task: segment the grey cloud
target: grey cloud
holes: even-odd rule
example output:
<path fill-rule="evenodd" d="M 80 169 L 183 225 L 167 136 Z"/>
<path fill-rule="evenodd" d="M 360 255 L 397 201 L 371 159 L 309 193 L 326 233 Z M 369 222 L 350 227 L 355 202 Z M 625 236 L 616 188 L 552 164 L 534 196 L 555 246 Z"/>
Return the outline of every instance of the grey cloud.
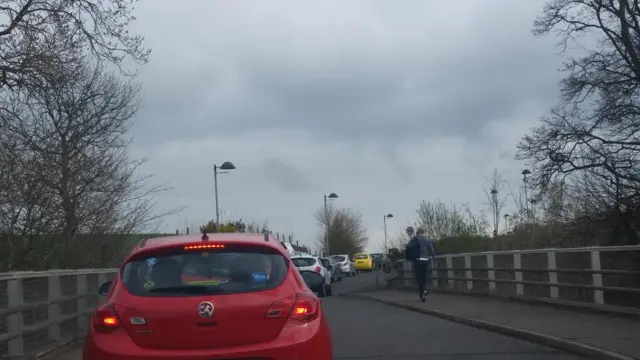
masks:
<path fill-rule="evenodd" d="M 181 226 L 185 220 L 213 218 L 213 178 L 208 172 L 214 161 L 232 160 L 239 168 L 220 181 L 221 208 L 247 218 L 268 219 L 277 232 L 293 231 L 311 245 L 317 229 L 312 216 L 326 190 L 341 194 L 336 204 L 361 211 L 373 237 L 380 234 L 382 212 L 393 212 L 399 219 L 414 218 L 418 200 L 438 198 L 447 202 L 468 202 L 478 210 L 483 201 L 482 182 L 494 166 L 507 171 L 517 182 L 520 165 L 513 160 L 515 142 L 556 100 L 560 61 L 552 39 L 536 39 L 529 33 L 530 25 L 546 0 L 441 1 L 409 0 L 398 2 L 366 0 L 307 2 L 280 0 L 250 3 L 216 0 L 198 2 L 198 12 L 173 0 L 158 0 L 139 4 L 139 28 L 154 51 L 153 62 L 141 70 L 147 104 L 136 118 L 133 133 L 138 154 L 153 157 L 147 170 L 175 186 L 175 191 L 160 198 L 161 206 L 189 205 L 183 214 L 167 220 L 171 227 Z"/>
<path fill-rule="evenodd" d="M 448 43 L 446 33 L 421 33 L 419 15 L 445 7 L 440 4 L 435 9 L 420 2 L 409 2 L 392 10 L 382 2 L 358 3 L 343 10 L 363 13 L 352 17 L 366 25 L 353 25 L 354 34 L 345 33 L 343 37 L 333 29 L 327 29 L 338 37 L 328 39 L 318 38 L 313 27 L 307 28 L 314 36 L 305 37 L 304 25 L 295 36 L 287 33 L 290 27 L 273 22 L 272 35 L 250 27 L 243 21 L 222 21 L 218 30 L 226 35 L 201 44 L 197 56 L 206 58 L 172 71 L 156 72 L 147 91 L 148 104 L 141 117 L 154 119 L 152 123 L 138 124 L 140 131 L 162 130 L 176 136 L 234 133 L 258 129 L 289 128 L 310 130 L 315 136 L 327 139 L 362 141 L 367 139 L 395 143 L 431 134 L 472 136 L 486 123 L 494 119 L 512 116 L 520 101 L 531 100 L 546 104 L 552 101 L 557 75 L 554 71 L 559 64 L 550 41 L 534 41 L 528 30 L 535 11 L 530 13 L 530 18 L 493 22 L 474 18 L 468 25 L 470 33 L 464 36 L 455 35 Z M 254 17 L 234 12 L 239 8 L 215 2 L 217 10 L 249 19 Z M 387 41 L 376 40 L 376 31 L 388 37 Z M 273 13 L 258 7 L 256 14 L 268 15 Z M 316 14 L 329 23 L 330 13 Z M 442 31 L 449 31 L 456 26 L 442 24 Z M 298 4 L 291 11 L 306 7 Z M 435 29 L 433 25 L 424 25 L 425 29 Z M 175 61 L 155 58 L 157 62 Z M 525 12 L 512 9 L 514 15 Z"/>
<path fill-rule="evenodd" d="M 267 181 L 274 183 L 279 187 L 281 191 L 289 193 L 298 193 L 311 191 L 316 188 L 312 180 L 309 175 L 289 165 L 280 159 L 272 158 L 267 158 L 264 162 L 262 168 Z"/>

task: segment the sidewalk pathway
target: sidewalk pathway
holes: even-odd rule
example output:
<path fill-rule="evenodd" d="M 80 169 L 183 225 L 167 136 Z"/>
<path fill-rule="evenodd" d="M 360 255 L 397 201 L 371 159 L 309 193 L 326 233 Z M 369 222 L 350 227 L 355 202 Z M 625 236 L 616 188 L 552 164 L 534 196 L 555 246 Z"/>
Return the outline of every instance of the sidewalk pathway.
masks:
<path fill-rule="evenodd" d="M 69 345 L 57 350 L 38 359 L 39 360 L 82 360 L 82 350 L 83 340 L 79 340 Z"/>
<path fill-rule="evenodd" d="M 348 297 L 366 298 L 438 316 L 499 332 L 566 349 L 610 359 L 640 359 L 640 321 L 618 317 L 559 309 L 548 306 L 534 305 L 476 296 L 454 295 L 435 293 L 430 294 L 425 304 L 419 301 L 416 294 L 412 292 L 392 290 L 344 295 Z"/>

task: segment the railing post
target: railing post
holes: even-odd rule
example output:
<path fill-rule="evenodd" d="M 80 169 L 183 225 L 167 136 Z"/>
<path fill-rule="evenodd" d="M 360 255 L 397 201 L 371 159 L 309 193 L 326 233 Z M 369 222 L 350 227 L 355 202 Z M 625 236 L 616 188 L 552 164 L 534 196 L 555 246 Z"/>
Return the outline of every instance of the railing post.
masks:
<path fill-rule="evenodd" d="M 23 318 L 22 307 L 24 303 L 23 285 L 21 277 L 16 279 L 12 279 L 7 281 L 8 301 L 8 307 L 14 310 L 8 316 L 7 327 L 8 325 L 8 333 L 17 334 L 8 341 L 8 355 L 10 358 L 14 357 L 18 358 L 24 356 L 24 340 L 21 332 L 23 328 Z"/>
<path fill-rule="evenodd" d="M 61 312 L 59 303 L 61 296 L 61 289 L 60 276 L 56 275 L 47 276 L 48 282 L 48 299 L 49 303 L 48 308 L 48 315 L 49 329 L 48 327 L 49 338 L 55 341 L 59 340 L 61 336 L 60 324 Z"/>
<path fill-rule="evenodd" d="M 590 252 L 591 258 L 591 270 L 593 271 L 592 276 L 592 285 L 595 287 L 603 287 L 603 282 L 602 273 L 600 273 L 601 269 L 601 265 L 600 250 L 593 250 Z M 604 294 L 603 290 L 598 289 L 593 292 L 594 299 L 594 303 L 599 304 L 604 304 Z"/>
<path fill-rule="evenodd" d="M 86 330 L 88 326 L 87 314 L 85 313 L 88 305 L 87 296 L 88 289 L 87 284 L 87 274 L 76 274 L 77 288 L 77 294 L 79 297 L 77 298 L 78 324 L 78 328 L 82 330 Z"/>
<path fill-rule="evenodd" d="M 107 281 L 106 274 L 102 273 L 99 273 L 97 282 L 98 280 L 97 288 L 99 289 L 100 286 Z M 101 295 L 98 299 L 98 305 L 102 305 L 106 299 L 102 296 Z"/>
<path fill-rule="evenodd" d="M 433 261 L 434 259 L 431 269 L 432 288 L 438 288 L 438 278 L 437 280 L 438 274 L 438 260 L 437 258 L 433 258 Z"/>
<path fill-rule="evenodd" d="M 495 292 L 496 286 L 495 280 L 494 259 L 494 254 L 490 253 L 486 255 L 486 261 L 488 270 L 489 268 L 487 276 L 489 281 L 489 291 L 491 292 Z"/>
<path fill-rule="evenodd" d="M 412 270 L 411 266 L 412 264 L 408 261 L 404 260 L 402 266 L 402 274 L 404 281 L 404 286 L 407 287 L 411 286 L 414 282 L 411 278 L 411 270 Z"/>
<path fill-rule="evenodd" d="M 550 298 L 555 299 L 559 298 L 559 290 L 558 286 L 552 286 L 558 284 L 558 273 L 556 272 L 557 268 L 556 259 L 556 252 L 552 250 L 547 252 L 547 261 L 548 275 L 550 287 Z"/>
<path fill-rule="evenodd" d="M 454 277 L 453 268 L 453 260 L 452 256 L 447 255 L 446 258 L 447 275 L 448 281 L 448 286 L 449 290 L 454 288 L 454 284 L 453 275 Z"/>
<path fill-rule="evenodd" d="M 518 270 L 522 269 L 521 262 L 521 253 L 517 252 L 513 252 L 513 262 L 515 274 L 515 281 L 518 282 L 522 282 L 523 280 L 522 272 Z M 516 283 L 516 295 L 519 296 L 523 296 L 524 294 L 524 288 L 522 283 Z"/>
<path fill-rule="evenodd" d="M 473 280 L 471 280 L 473 277 L 473 273 L 471 269 L 471 256 L 469 255 L 465 255 L 464 259 L 465 265 L 465 278 L 467 279 L 466 284 L 467 290 L 470 291 L 473 289 Z"/>

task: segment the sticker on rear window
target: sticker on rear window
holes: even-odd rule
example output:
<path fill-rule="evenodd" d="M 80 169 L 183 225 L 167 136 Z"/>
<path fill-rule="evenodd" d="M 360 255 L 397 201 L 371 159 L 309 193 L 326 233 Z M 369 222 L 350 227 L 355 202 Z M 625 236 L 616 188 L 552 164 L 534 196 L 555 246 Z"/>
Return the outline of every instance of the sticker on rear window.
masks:
<path fill-rule="evenodd" d="M 252 275 L 253 281 L 259 283 L 265 282 L 267 279 L 267 277 L 265 273 L 263 272 L 254 272 Z"/>
<path fill-rule="evenodd" d="M 144 288 L 147 290 L 153 289 L 155 287 L 155 283 L 152 281 L 150 280 L 146 280 L 144 284 Z"/>
<path fill-rule="evenodd" d="M 148 258 L 147 261 L 146 260 L 148 266 L 151 267 L 155 265 L 157 261 L 158 260 L 154 257 L 150 258 Z"/>

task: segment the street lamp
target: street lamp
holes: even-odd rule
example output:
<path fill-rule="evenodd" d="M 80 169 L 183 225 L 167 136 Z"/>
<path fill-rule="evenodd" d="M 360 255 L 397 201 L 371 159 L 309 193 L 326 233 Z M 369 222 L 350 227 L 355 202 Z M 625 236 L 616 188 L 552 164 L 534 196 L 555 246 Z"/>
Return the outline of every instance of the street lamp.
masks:
<path fill-rule="evenodd" d="M 528 194 L 528 180 L 527 176 L 531 174 L 531 172 L 529 169 L 526 169 L 522 170 L 521 175 L 523 175 L 523 179 L 525 195 L 525 205 L 528 219 L 529 218 L 530 218 L 529 208 L 528 201 L 529 203 Z"/>
<path fill-rule="evenodd" d="M 499 223 L 498 202 L 498 190 L 494 188 L 490 191 L 491 195 L 492 208 L 494 224 L 494 231 L 493 233 L 495 238 L 498 234 Z"/>
<path fill-rule="evenodd" d="M 226 161 L 219 166 L 214 163 L 214 178 L 215 196 L 216 218 L 216 227 L 219 228 L 220 219 L 219 214 L 218 191 L 218 187 L 217 178 L 218 174 L 230 173 L 228 172 L 237 168 L 230 162 Z"/>
<path fill-rule="evenodd" d="M 387 232 L 387 227 L 386 222 L 388 218 L 393 218 L 394 216 L 394 215 L 390 213 L 388 214 L 383 216 L 384 228 L 384 242 L 385 256 L 388 252 L 388 248 L 387 241 L 388 237 Z"/>
<path fill-rule="evenodd" d="M 335 193 L 330 193 L 329 195 L 325 194 L 324 197 L 324 207 L 326 226 L 326 240 L 325 249 L 327 254 L 325 255 L 329 256 L 330 253 L 329 248 L 329 236 L 330 220 L 328 212 L 328 201 L 339 198 L 337 197 L 339 196 Z"/>

